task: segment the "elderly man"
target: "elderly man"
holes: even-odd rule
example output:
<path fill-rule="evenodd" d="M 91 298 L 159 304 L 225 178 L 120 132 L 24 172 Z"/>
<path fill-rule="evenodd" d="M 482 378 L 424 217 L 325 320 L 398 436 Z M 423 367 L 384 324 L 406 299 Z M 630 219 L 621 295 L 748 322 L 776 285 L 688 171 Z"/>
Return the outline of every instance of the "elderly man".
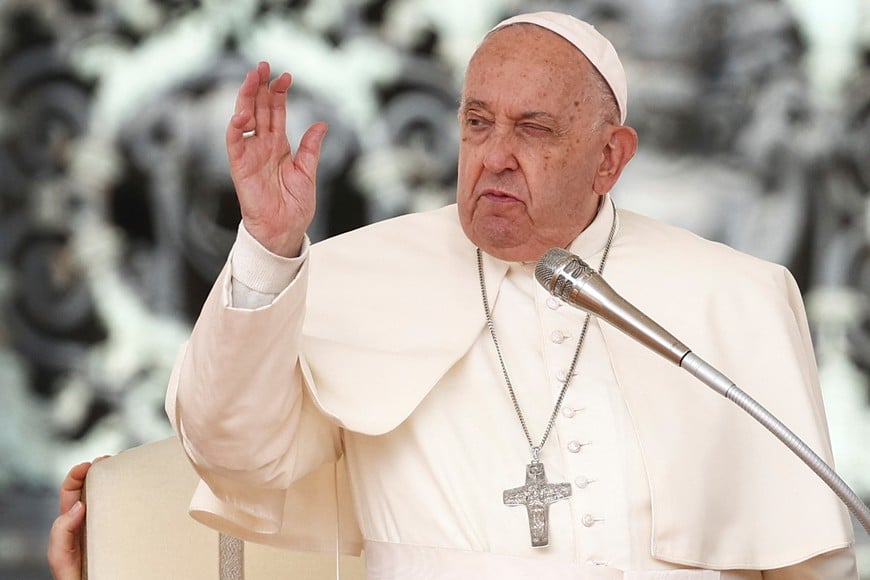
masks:
<path fill-rule="evenodd" d="M 295 483 L 317 475 L 322 466 L 342 460 L 334 480 L 327 476 L 314 487 L 348 484 L 371 578 L 665 578 L 669 579 L 856 578 L 849 519 L 832 493 L 788 451 L 740 411 L 620 332 L 550 297 L 534 280 L 534 264 L 550 247 L 566 248 L 604 273 L 610 284 L 767 406 L 829 461 L 830 451 L 810 340 L 798 289 L 786 270 L 613 206 L 609 193 L 636 149 L 637 134 L 626 124 L 626 80 L 614 48 L 592 26 L 563 14 L 536 13 L 505 20 L 486 36 L 468 65 L 458 117 L 461 137 L 456 205 L 389 220 L 309 247 L 305 233 L 315 211 L 315 178 L 324 124 L 309 127 L 294 155 L 285 135 L 286 72 L 272 81 L 265 62 L 244 79 L 225 139 L 243 218 L 235 246 L 176 365 L 167 396 L 167 411 L 203 481 L 191 509 L 199 518 L 242 537 L 261 539 L 317 524 L 294 516 Z M 337 544 L 328 519 L 323 547 Z"/>

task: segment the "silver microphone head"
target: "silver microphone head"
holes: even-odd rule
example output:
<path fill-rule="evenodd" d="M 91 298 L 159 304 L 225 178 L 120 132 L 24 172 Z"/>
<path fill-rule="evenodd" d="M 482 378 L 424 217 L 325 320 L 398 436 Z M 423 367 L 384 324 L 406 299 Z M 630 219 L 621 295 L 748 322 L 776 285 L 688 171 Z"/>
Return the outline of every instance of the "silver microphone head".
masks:
<path fill-rule="evenodd" d="M 536 265 L 535 276 L 538 282 L 552 295 L 567 302 L 597 314 L 601 313 L 600 300 L 590 300 L 591 296 L 578 291 L 593 282 L 598 289 L 595 298 L 601 298 L 597 296 L 603 289 L 606 293 L 609 289 L 595 270 L 577 256 L 561 248 L 552 248 L 545 253 Z"/>
<path fill-rule="evenodd" d="M 553 295 L 564 300 L 568 299 L 577 281 L 588 279 L 597 274 L 597 272 L 577 256 L 561 248 L 552 248 L 545 253 L 536 265 L 535 276 L 538 282 Z"/>
<path fill-rule="evenodd" d="M 549 290 L 557 269 L 561 267 L 564 262 L 571 259 L 572 254 L 560 248 L 552 248 L 545 253 L 538 261 L 535 270 L 535 276 L 538 282 L 544 287 Z"/>

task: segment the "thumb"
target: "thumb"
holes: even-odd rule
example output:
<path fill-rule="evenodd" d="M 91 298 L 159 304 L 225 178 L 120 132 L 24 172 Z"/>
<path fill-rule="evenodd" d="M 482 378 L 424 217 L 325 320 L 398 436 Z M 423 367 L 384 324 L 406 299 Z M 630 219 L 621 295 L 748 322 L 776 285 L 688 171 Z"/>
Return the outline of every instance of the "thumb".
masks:
<path fill-rule="evenodd" d="M 328 130 L 327 124 L 322 122 L 318 122 L 309 127 L 302 138 L 294 161 L 297 168 L 313 183 L 316 181 L 316 172 L 320 156 L 322 143 Z"/>

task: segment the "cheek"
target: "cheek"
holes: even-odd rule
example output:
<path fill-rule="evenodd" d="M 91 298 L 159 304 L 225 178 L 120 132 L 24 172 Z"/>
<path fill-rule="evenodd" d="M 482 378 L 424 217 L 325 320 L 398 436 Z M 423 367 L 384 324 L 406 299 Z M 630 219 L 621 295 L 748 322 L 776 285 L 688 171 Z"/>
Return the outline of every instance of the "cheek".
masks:
<path fill-rule="evenodd" d="M 572 171 L 572 164 L 567 156 L 551 151 L 539 151 L 534 154 L 524 156 L 520 164 L 521 170 L 530 190 L 534 202 L 535 193 L 539 196 L 545 196 L 549 199 L 540 201 L 546 201 L 548 206 L 552 204 L 554 199 L 547 193 L 561 191 L 572 186 L 575 176 Z"/>
<path fill-rule="evenodd" d="M 470 211 L 471 202 L 476 180 L 474 171 L 470 168 L 467 160 L 460 155 L 458 166 L 456 188 L 456 202 L 458 203 L 460 212 L 466 212 Z"/>
<path fill-rule="evenodd" d="M 540 166 L 543 174 L 555 177 L 562 175 L 566 175 L 571 169 L 571 164 L 568 157 L 561 155 L 556 155 L 548 153 L 541 156 L 540 161 Z"/>
<path fill-rule="evenodd" d="M 465 137 L 461 141 L 458 156 L 458 162 L 457 166 L 458 174 L 458 186 L 460 190 L 465 189 L 471 189 L 473 186 L 473 181 L 479 173 L 482 166 L 480 158 L 476 153 L 476 149 Z"/>

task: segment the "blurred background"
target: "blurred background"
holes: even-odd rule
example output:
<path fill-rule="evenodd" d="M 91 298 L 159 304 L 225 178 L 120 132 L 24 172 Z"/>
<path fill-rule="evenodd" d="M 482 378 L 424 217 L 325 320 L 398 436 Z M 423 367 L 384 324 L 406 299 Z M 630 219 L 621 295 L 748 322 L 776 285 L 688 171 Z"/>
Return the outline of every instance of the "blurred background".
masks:
<path fill-rule="evenodd" d="M 556 8 L 591 21 L 617 45 L 629 75 L 629 123 L 640 131 L 640 153 L 629 166 L 614 195 L 618 205 L 649 214 L 791 268 L 804 292 L 818 359 L 839 474 L 866 500 L 870 499 L 870 202 L 870 0 L 553 0 L 0 0 L 0 579 L 46 579 L 45 538 L 56 509 L 58 483 L 72 464 L 170 435 L 162 404 L 170 366 L 232 244 L 239 218 L 225 156 L 223 134 L 244 72 L 262 59 L 293 73 L 288 133 L 295 142 L 309 123 L 321 118 L 331 124 L 319 172 L 319 212 L 310 234 L 316 240 L 399 213 L 441 206 L 453 200 L 457 135 L 455 111 L 464 65 L 482 35 L 501 18 L 520 11 Z M 864 578 L 870 578 L 870 542 L 860 527 L 856 533 Z"/>

